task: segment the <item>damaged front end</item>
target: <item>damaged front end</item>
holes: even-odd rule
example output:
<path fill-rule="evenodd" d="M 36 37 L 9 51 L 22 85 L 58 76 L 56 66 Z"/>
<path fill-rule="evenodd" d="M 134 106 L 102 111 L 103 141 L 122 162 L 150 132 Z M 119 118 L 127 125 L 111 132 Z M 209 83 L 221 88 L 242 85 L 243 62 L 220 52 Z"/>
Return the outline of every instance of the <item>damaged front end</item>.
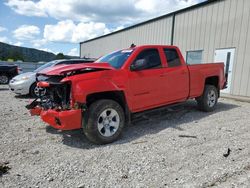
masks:
<path fill-rule="evenodd" d="M 83 113 L 87 110 L 86 106 L 82 103 L 75 102 L 73 98 L 73 94 L 72 85 L 70 77 L 72 76 L 77 77 L 83 74 L 85 74 L 107 70 L 115 70 L 112 66 L 107 63 L 90 63 L 84 64 L 77 64 L 57 66 L 40 71 L 37 75 L 37 82 L 38 86 L 42 88 L 46 88 L 46 93 L 43 97 L 41 95 L 30 104 L 25 107 L 30 110 L 31 115 L 40 115 L 41 119 L 49 124 L 55 128 L 65 130 L 80 129 L 82 126 L 82 119 Z M 93 77 L 96 75 L 92 75 Z"/>
<path fill-rule="evenodd" d="M 81 128 L 81 122 L 82 110 L 81 106 L 75 105 L 72 99 L 71 82 L 61 82 L 65 76 L 57 75 L 51 76 L 41 75 L 37 75 L 37 85 L 42 88 L 46 88 L 46 93 L 44 96 L 40 96 L 33 101 L 33 102 L 26 106 L 27 109 L 29 109 L 31 115 L 40 115 L 42 120 L 46 122 L 55 128 L 64 130 L 68 130 L 77 129 Z"/>

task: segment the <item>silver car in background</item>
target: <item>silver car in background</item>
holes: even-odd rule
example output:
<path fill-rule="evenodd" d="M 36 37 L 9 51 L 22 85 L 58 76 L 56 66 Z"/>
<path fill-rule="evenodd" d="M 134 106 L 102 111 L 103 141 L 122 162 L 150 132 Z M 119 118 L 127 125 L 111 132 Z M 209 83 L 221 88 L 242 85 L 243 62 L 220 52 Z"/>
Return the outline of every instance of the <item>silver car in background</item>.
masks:
<path fill-rule="evenodd" d="M 90 63 L 95 61 L 95 59 L 69 59 L 65 60 L 55 60 L 47 63 L 38 68 L 32 72 L 27 72 L 16 76 L 10 80 L 9 85 L 10 90 L 19 95 L 26 95 L 28 94 L 32 96 L 32 97 L 36 97 L 40 95 L 44 95 L 46 92 L 46 90 L 39 88 L 36 84 L 36 73 L 37 73 L 46 68 L 58 65 L 65 64 L 71 64 L 86 63 Z"/>

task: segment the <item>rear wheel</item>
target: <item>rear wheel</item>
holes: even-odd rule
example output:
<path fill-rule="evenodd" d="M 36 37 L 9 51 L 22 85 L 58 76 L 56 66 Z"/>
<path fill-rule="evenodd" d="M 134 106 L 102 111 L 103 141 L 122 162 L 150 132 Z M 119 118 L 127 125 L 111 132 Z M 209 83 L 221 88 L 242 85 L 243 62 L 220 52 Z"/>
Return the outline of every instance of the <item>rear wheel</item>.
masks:
<path fill-rule="evenodd" d="M 206 85 L 202 96 L 196 99 L 198 104 L 199 109 L 206 112 L 209 112 L 214 110 L 216 106 L 218 99 L 218 92 L 216 87 L 212 85 Z"/>
<path fill-rule="evenodd" d="M 47 89 L 38 87 L 36 82 L 32 84 L 30 88 L 30 95 L 33 97 L 39 97 L 39 93 L 40 91 L 40 96 L 44 96 L 46 94 L 46 90 Z"/>
<path fill-rule="evenodd" d="M 87 114 L 86 115 L 85 113 L 83 118 L 85 121 L 83 124 L 83 129 L 86 136 L 90 141 L 95 143 L 98 144 L 105 144 L 110 143 L 118 139 L 121 134 L 123 128 L 125 123 L 125 119 L 124 112 L 121 106 L 116 102 L 112 100 L 102 99 L 104 100 L 99 100 L 93 103 L 90 107 Z"/>
<path fill-rule="evenodd" d="M 9 79 L 8 75 L 4 74 L 0 74 L 0 84 L 8 84 L 9 83 Z"/>

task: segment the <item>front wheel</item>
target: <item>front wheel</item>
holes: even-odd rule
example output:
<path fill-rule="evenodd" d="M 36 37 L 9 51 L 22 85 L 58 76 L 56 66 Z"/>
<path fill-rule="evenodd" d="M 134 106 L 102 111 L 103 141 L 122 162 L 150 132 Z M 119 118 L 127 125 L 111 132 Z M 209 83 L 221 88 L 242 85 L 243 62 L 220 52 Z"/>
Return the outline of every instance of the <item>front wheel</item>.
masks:
<path fill-rule="evenodd" d="M 95 143 L 98 144 L 105 144 L 113 142 L 118 139 L 121 134 L 123 128 L 125 123 L 125 119 L 124 112 L 121 106 L 116 102 L 112 100 L 104 99 L 96 101 L 92 104 L 91 105 L 87 113 L 88 114 L 84 114 L 83 129 L 86 136 L 90 141 Z"/>
<path fill-rule="evenodd" d="M 206 85 L 202 96 L 196 99 L 198 104 L 199 109 L 206 112 L 210 112 L 214 110 L 216 106 L 218 99 L 218 92 L 216 87 L 212 85 Z"/>

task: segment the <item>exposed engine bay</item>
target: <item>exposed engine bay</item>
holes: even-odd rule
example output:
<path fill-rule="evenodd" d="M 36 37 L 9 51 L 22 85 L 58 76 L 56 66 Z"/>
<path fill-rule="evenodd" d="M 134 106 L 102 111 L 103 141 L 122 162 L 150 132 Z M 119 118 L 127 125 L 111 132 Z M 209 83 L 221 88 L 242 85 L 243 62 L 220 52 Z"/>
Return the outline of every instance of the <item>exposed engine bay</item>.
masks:
<path fill-rule="evenodd" d="M 42 108 L 43 110 L 47 110 L 52 109 L 57 111 L 68 110 L 72 108 L 73 104 L 71 104 L 71 81 L 65 82 L 61 82 L 64 78 L 72 76 L 79 74 L 85 74 L 100 71 L 113 69 L 109 64 L 105 63 L 96 63 L 91 65 L 90 64 L 86 65 L 74 65 L 62 67 L 58 66 L 58 67 L 46 72 L 42 73 L 37 73 L 36 77 L 36 81 L 39 87 L 46 89 L 45 95 L 39 94 L 38 98 L 37 98 L 30 104 L 25 107 L 30 110 L 38 107 Z M 76 107 L 79 108 L 79 106 Z"/>
<path fill-rule="evenodd" d="M 46 94 L 42 96 L 42 94 L 31 103 L 32 104 L 25 106 L 29 109 L 31 109 L 37 106 L 41 107 L 45 110 L 51 109 L 60 110 L 65 110 L 70 109 L 70 102 L 71 86 L 70 82 L 59 82 L 65 77 L 63 76 L 50 76 L 38 75 L 37 78 L 37 82 L 44 82 L 49 84 L 46 88 L 45 86 L 46 92 Z"/>

